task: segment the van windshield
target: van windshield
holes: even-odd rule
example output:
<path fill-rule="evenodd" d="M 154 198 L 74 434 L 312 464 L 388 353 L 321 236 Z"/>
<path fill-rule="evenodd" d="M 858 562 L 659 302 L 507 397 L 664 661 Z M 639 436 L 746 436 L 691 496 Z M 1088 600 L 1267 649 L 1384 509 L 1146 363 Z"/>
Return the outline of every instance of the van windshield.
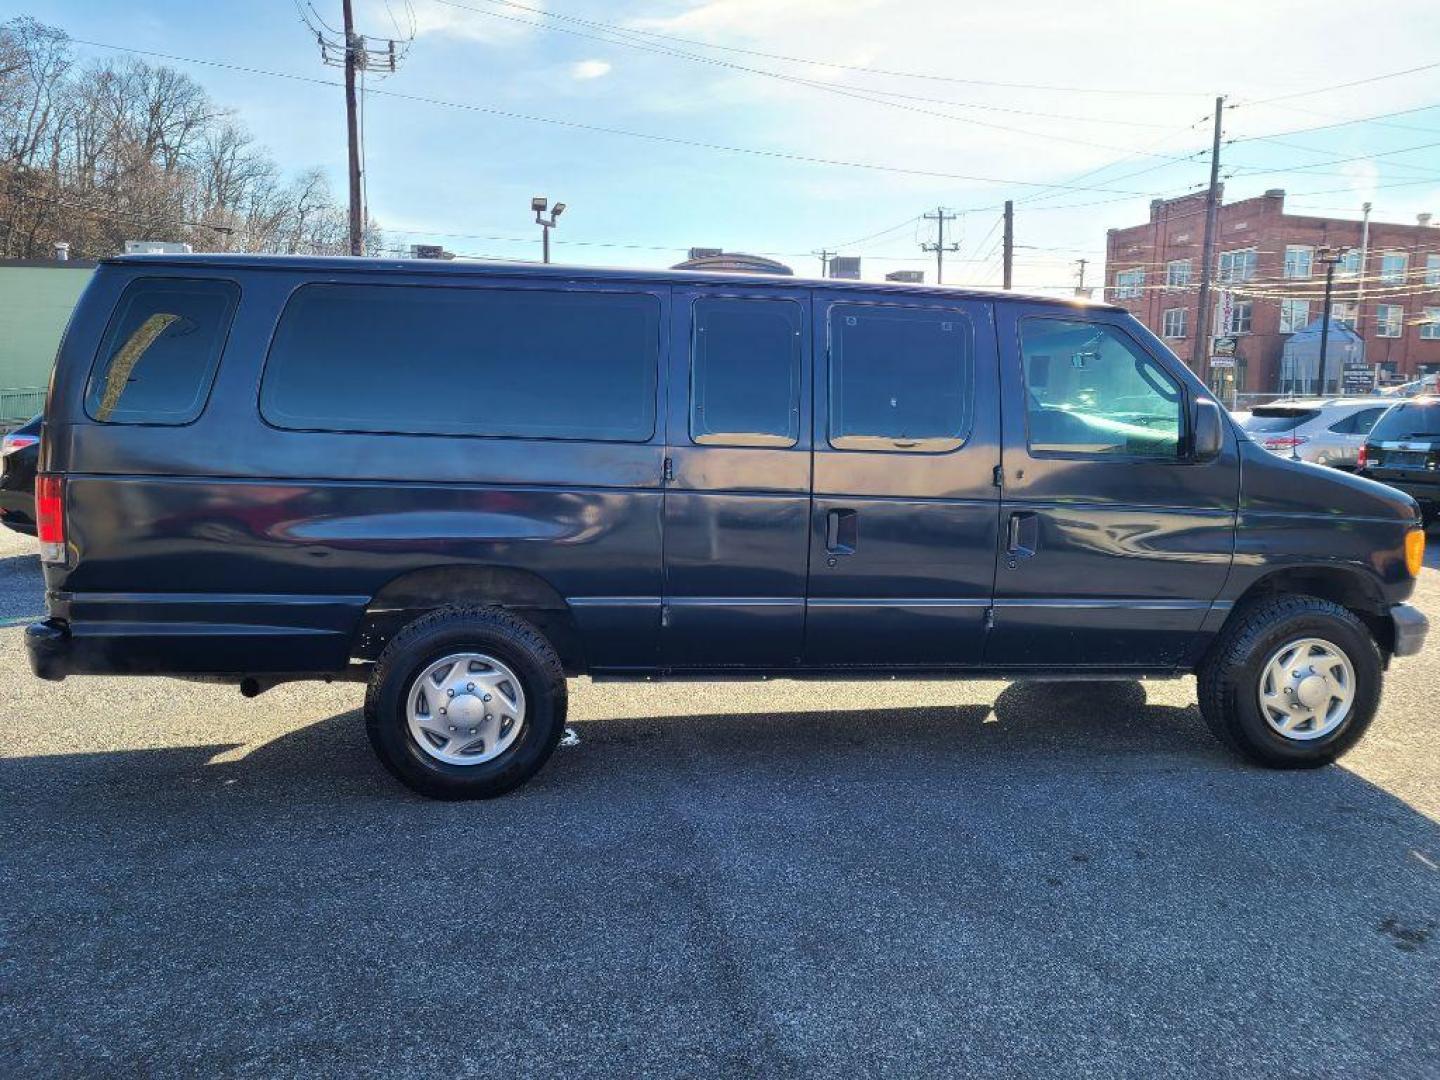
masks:
<path fill-rule="evenodd" d="M 1241 426 L 1244 430 L 1251 433 L 1266 434 L 1291 430 L 1319 415 L 1319 409 L 1268 406 L 1255 408 Z"/>
<path fill-rule="evenodd" d="M 1376 442 L 1409 438 L 1440 438 L 1440 400 L 1423 402 L 1409 402 L 1396 405 L 1384 414 L 1372 429 L 1369 438 Z"/>

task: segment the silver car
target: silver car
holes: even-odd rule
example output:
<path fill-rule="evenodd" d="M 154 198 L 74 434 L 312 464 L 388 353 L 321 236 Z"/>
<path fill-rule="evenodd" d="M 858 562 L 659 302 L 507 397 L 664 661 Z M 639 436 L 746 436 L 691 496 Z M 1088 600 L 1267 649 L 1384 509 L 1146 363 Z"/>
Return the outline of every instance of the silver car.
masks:
<path fill-rule="evenodd" d="M 1378 397 L 1342 397 L 1334 398 L 1285 399 L 1234 415 L 1250 438 L 1274 453 L 1346 470 L 1353 470 L 1366 436 L 1375 423 L 1397 399 Z"/>

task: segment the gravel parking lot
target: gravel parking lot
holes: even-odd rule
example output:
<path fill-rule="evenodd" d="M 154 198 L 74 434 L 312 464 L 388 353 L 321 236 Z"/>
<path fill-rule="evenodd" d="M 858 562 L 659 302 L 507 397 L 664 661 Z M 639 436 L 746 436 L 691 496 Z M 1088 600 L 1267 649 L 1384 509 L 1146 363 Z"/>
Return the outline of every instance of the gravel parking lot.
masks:
<path fill-rule="evenodd" d="M 372 759 L 359 720 L 359 687 L 295 686 L 246 701 L 233 690 L 162 680 L 33 681 L 25 665 L 18 621 L 42 608 L 33 546 L 7 533 L 0 546 L 0 1073 L 10 1076 L 149 1075 L 362 1076 L 556 1075 L 1439 1076 L 1440 1062 L 1440 642 L 1393 670 L 1379 721 L 1343 766 L 1298 775 L 1259 771 L 1230 759 L 1202 729 L 1191 680 L 1083 689 L 998 683 L 573 686 L 572 713 L 581 738 L 520 793 L 486 804 L 437 804 L 408 795 Z M 1440 614 L 1440 572 L 1426 570 L 1417 602 Z"/>

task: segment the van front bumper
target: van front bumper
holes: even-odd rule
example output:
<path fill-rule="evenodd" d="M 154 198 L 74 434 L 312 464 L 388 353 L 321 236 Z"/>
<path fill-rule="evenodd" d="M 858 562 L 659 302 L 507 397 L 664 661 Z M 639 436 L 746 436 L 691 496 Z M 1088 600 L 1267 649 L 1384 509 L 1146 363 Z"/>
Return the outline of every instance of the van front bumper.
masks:
<path fill-rule="evenodd" d="M 1422 650 L 1428 631 L 1428 619 L 1422 612 L 1408 604 L 1398 604 L 1391 608 L 1390 615 L 1393 627 L 1393 656 L 1400 657 L 1415 655 Z"/>

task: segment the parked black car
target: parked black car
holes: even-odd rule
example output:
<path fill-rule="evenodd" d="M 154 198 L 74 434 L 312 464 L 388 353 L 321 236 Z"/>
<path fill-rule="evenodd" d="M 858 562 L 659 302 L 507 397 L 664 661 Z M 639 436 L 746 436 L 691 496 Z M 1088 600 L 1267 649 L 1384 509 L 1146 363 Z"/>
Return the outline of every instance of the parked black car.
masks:
<path fill-rule="evenodd" d="M 39 452 L 40 435 L 43 417 L 37 416 L 19 428 L 0 439 L 0 523 L 18 532 L 35 535 L 35 484 Z"/>
<path fill-rule="evenodd" d="M 1407 604 L 1424 550 L 1416 503 L 1392 487 L 1274 456 L 1243 436 L 1186 367 L 1122 308 L 1007 293 L 793 278 L 454 263 L 238 256 L 147 256 L 102 263 L 73 315 L 52 380 L 37 502 L 50 617 L 26 631 L 32 667 L 43 678 L 118 672 L 232 679 L 249 695 L 296 677 L 365 679 L 368 735 L 386 766 L 411 787 L 439 797 L 491 796 L 517 786 L 542 766 L 563 732 L 567 675 L 604 679 L 1199 676 L 1200 707 L 1218 738 L 1253 760 L 1281 768 L 1322 765 L 1351 747 L 1373 718 L 1388 660 L 1420 649 L 1427 620 Z"/>
<path fill-rule="evenodd" d="M 1417 500 L 1427 518 L 1434 519 L 1440 512 L 1440 397 L 1426 397 L 1408 400 L 1392 406 L 1376 423 L 1368 435 L 1359 463 L 1359 471 L 1364 475 L 1402 490 Z"/>

